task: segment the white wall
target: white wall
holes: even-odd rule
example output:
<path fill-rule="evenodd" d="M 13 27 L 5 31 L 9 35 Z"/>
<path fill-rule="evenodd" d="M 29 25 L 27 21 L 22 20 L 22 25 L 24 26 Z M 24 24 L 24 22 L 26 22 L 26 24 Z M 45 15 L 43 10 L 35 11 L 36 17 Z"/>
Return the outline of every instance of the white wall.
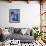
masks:
<path fill-rule="evenodd" d="M 17 2 L 17 1 L 11 3 L 5 2 L 1 2 L 0 0 L 0 26 L 6 27 L 6 26 L 10 27 L 8 26 L 12 27 L 10 26 L 15 27 L 23 27 L 21 28 L 26 27 L 39 26 L 40 26 L 40 4 L 39 3 L 34 1 L 35 2 L 31 2 L 28 4 L 25 2 L 20 2 L 22 1 Z M 20 23 L 9 23 L 9 9 L 20 9 Z"/>

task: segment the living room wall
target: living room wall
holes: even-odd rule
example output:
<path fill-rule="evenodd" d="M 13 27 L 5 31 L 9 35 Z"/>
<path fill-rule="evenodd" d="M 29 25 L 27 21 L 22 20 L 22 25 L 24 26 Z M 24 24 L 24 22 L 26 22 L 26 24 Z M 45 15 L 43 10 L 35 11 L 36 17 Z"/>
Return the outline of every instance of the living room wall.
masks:
<path fill-rule="evenodd" d="M 15 27 L 19 28 L 17 27 L 22 28 L 29 28 L 27 27 L 31 28 L 33 26 L 40 26 L 40 4 L 36 1 L 31 1 L 28 5 L 27 3 L 23 1 L 24 2 L 18 1 L 17 1 L 10 3 L 4 1 L 0 1 L 0 26 L 5 27 Z M 20 23 L 9 23 L 9 9 L 20 9 Z"/>

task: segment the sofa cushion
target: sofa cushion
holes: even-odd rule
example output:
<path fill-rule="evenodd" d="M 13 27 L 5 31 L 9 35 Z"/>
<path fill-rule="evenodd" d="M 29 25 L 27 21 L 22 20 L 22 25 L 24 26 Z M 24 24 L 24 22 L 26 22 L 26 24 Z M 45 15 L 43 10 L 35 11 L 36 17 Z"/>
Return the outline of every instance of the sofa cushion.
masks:
<path fill-rule="evenodd" d="M 8 32 L 13 33 L 14 33 L 14 27 L 9 27 Z"/>
<path fill-rule="evenodd" d="M 14 33 L 20 33 L 21 29 L 19 28 L 14 28 Z"/>
<path fill-rule="evenodd" d="M 21 32 L 23 35 L 27 32 L 27 28 L 23 28 L 22 27 Z"/>

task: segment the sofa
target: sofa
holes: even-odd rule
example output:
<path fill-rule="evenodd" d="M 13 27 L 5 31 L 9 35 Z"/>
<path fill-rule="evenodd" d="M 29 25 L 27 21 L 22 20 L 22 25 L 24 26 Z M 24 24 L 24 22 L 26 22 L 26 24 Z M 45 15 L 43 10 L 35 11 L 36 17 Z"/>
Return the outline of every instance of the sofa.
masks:
<path fill-rule="evenodd" d="M 12 28 L 12 31 L 11 31 L 11 28 L 9 28 L 9 30 L 8 30 L 10 32 L 10 35 L 9 36 L 7 36 L 7 39 L 10 38 L 10 40 L 16 39 L 15 40 L 20 40 L 21 43 L 30 43 L 34 41 L 34 38 L 32 34 L 32 30 L 29 30 L 29 28 Z M 27 30 L 27 31 L 26 31 Z M 23 31 L 23 32 L 22 31 Z M 25 31 L 25 32 L 24 31 Z M 24 33 L 23 32 L 24 32 Z M 26 32 L 26 33 L 25 33 Z"/>

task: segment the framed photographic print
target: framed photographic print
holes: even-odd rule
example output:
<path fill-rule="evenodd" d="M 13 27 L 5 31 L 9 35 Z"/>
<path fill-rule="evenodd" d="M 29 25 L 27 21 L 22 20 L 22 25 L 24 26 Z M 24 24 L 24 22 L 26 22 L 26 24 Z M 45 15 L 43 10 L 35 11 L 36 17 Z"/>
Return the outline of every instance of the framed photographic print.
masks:
<path fill-rule="evenodd" d="M 9 22 L 12 23 L 19 23 L 20 21 L 20 9 L 10 9 L 9 12 Z"/>

